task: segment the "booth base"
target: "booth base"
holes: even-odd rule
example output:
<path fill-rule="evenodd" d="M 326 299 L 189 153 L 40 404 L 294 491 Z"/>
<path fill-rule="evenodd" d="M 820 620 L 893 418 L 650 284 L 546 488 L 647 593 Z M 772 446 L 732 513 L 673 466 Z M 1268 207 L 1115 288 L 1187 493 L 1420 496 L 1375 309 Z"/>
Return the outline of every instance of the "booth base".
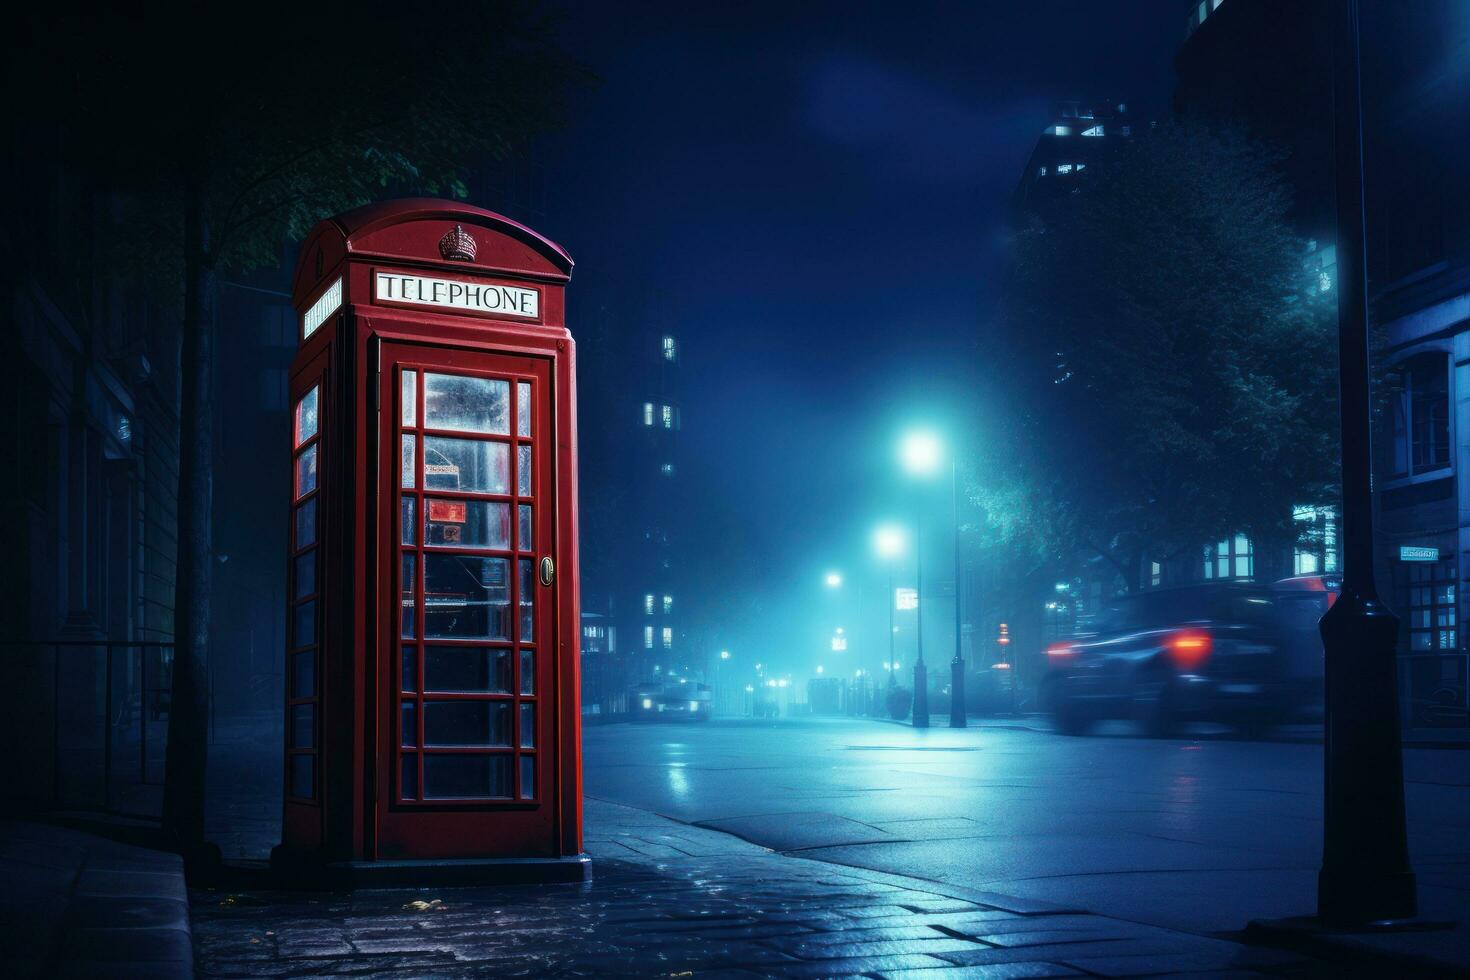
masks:
<path fill-rule="evenodd" d="M 278 881 L 288 887 L 339 890 L 436 886 L 467 886 L 513 884 L 574 883 L 590 880 L 592 863 L 586 853 L 561 857 L 355 861 L 323 862 L 314 860 L 278 847 L 272 854 L 271 865 Z"/>

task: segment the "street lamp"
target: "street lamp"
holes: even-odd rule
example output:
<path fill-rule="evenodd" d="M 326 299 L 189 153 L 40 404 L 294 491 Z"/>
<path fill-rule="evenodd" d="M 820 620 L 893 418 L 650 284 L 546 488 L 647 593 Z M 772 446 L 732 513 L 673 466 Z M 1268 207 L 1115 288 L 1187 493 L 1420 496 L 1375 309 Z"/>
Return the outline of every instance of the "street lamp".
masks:
<path fill-rule="evenodd" d="M 957 458 L 952 451 L 949 455 L 952 499 L 952 519 L 954 539 L 954 625 L 955 647 L 951 665 L 951 697 L 950 728 L 966 728 L 964 661 L 962 655 L 961 565 L 958 506 Z M 931 476 L 940 469 L 944 453 L 942 444 L 935 434 L 925 431 L 915 431 L 906 435 L 902 442 L 900 455 L 906 471 L 920 477 Z M 922 569 L 920 521 L 916 519 L 916 557 L 919 599 L 918 618 L 918 654 L 915 666 L 915 703 L 913 723 L 915 727 L 928 727 L 927 679 L 922 650 Z"/>
<path fill-rule="evenodd" d="M 884 667 L 887 672 L 887 688 L 890 692 L 895 686 L 895 674 L 897 664 L 895 654 L 896 628 L 894 624 L 895 599 L 893 573 L 894 560 L 903 552 L 905 544 L 905 533 L 901 527 L 891 524 L 878 527 L 874 534 L 874 547 L 879 556 L 883 558 L 887 564 L 888 576 L 887 604 L 889 621 L 889 640 L 890 656 Z"/>

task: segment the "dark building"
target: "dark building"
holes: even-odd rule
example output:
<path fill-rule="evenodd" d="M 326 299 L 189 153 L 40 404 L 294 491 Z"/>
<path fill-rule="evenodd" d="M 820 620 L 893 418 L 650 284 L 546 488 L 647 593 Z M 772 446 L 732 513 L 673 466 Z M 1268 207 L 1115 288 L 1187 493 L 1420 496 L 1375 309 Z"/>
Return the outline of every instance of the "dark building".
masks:
<path fill-rule="evenodd" d="M 1362 42 L 1369 291 L 1380 361 L 1381 424 L 1375 435 L 1379 585 L 1404 622 L 1400 640 L 1406 670 L 1407 723 L 1465 722 L 1465 584 L 1470 575 L 1470 483 L 1460 478 L 1470 459 L 1459 447 L 1461 419 L 1470 430 L 1470 378 L 1461 366 L 1470 362 L 1470 196 L 1462 183 L 1470 168 L 1470 54 L 1470 7 L 1455 0 L 1430 0 L 1419 4 L 1364 4 Z M 1189 36 L 1177 56 L 1179 109 L 1240 123 L 1284 150 L 1283 168 L 1295 189 L 1299 227 L 1305 235 L 1331 242 L 1334 200 L 1331 113 L 1332 6 L 1322 0 L 1212 0 L 1188 6 Z M 1326 283 L 1331 277 L 1330 245 L 1323 248 Z"/>
<path fill-rule="evenodd" d="M 1074 191 L 1083 186 L 1098 166 L 1108 146 L 1134 135 L 1134 125 L 1125 103 L 1062 101 L 1051 106 L 1050 121 L 1043 130 L 1024 169 L 1012 204 L 1019 213 L 1035 207 L 1051 199 Z"/>
<path fill-rule="evenodd" d="M 28 150 L 12 156 L 0 242 L 11 336 L 9 378 L 0 417 L 0 449 L 8 463 L 2 541 L 6 556 L 0 595 L 0 650 L 11 685 L 5 732 L 9 744 L 20 746 L 4 796 L 89 805 L 108 803 L 113 781 L 104 775 L 104 747 L 110 728 L 133 765 L 123 776 L 136 784 L 141 724 L 162 725 L 142 701 L 143 667 L 149 688 L 166 687 L 174 631 L 175 539 L 178 456 L 178 297 L 133 289 L 112 263 L 124 239 L 123 200 L 68 163 L 79 158 L 62 124 L 19 112 L 11 116 L 12 145 Z M 141 810 L 157 805 L 156 795 L 136 803 Z M 146 760 L 161 767 L 161 753 Z"/>

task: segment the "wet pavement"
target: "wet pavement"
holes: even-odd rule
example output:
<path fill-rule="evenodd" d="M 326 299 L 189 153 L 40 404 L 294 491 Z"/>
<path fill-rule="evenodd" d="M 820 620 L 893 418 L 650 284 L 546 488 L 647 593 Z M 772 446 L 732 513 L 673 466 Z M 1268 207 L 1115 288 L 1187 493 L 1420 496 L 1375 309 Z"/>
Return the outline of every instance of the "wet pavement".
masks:
<path fill-rule="evenodd" d="M 1006 722 L 956 730 L 837 719 L 829 720 L 591 727 L 586 730 L 586 793 L 730 833 L 787 853 L 1011 894 L 1200 934 L 1233 933 L 1252 919 L 1299 915 L 1314 910 L 1321 843 L 1321 746 L 1296 742 L 1249 741 L 1222 736 L 1159 740 L 1137 737 L 1124 725 L 1087 739 L 1062 736 Z M 1405 756 L 1411 846 L 1424 911 L 1438 917 L 1470 921 L 1470 751 L 1410 749 Z M 1470 942 L 1452 933 L 1414 939 L 1470 964 Z"/>
<path fill-rule="evenodd" d="M 690 827 L 636 809 L 589 801 L 589 850 L 594 859 L 594 879 L 586 884 L 465 889 L 363 891 L 353 894 L 235 893 L 196 890 L 192 895 L 197 968 L 206 977 L 387 976 L 890 977 L 1028 977 L 1202 973 L 1206 975 L 1344 976 L 1344 966 L 1312 962 L 1297 956 L 957 887 L 782 855 L 718 832 Z"/>

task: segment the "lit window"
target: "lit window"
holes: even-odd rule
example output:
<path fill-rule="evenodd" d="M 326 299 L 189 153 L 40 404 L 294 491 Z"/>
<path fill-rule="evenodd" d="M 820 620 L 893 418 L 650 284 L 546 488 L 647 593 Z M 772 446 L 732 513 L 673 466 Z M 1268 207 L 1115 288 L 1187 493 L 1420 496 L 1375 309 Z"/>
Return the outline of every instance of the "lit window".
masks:
<path fill-rule="evenodd" d="M 1214 546 L 1204 548 L 1204 579 L 1249 579 L 1253 574 L 1253 556 L 1252 543 L 1246 535 L 1238 533 L 1232 537 L 1223 539 Z"/>
<path fill-rule="evenodd" d="M 644 630 L 644 641 L 645 649 L 653 649 L 654 639 L 654 627 L 651 625 L 645 625 Z"/>
<path fill-rule="evenodd" d="M 1150 585 L 1156 587 L 1161 585 L 1162 573 L 1161 563 L 1157 562 L 1150 562 Z"/>
<path fill-rule="evenodd" d="M 1066 136 L 1071 135 L 1071 127 L 1062 125 L 1055 125 L 1051 130 L 1052 134 L 1058 136 Z"/>
<path fill-rule="evenodd" d="M 674 410 L 672 406 L 666 405 L 661 406 L 661 416 L 662 424 L 665 429 L 672 429 L 674 426 Z"/>
<path fill-rule="evenodd" d="M 1336 572 L 1338 567 L 1336 511 L 1330 507 L 1295 507 L 1293 516 L 1298 523 L 1298 543 L 1294 550 L 1294 575 L 1308 575 Z"/>
<path fill-rule="evenodd" d="M 1069 174 L 1073 169 L 1073 165 L 1069 163 L 1057 164 L 1057 175 Z"/>
<path fill-rule="evenodd" d="M 644 601 L 645 613 L 648 615 L 653 615 L 655 608 L 655 596 L 652 594 L 645 594 Z"/>
<path fill-rule="evenodd" d="M 673 631 L 671 627 L 664 627 L 662 630 L 662 642 L 663 648 L 667 650 L 672 648 L 673 635 Z"/>
<path fill-rule="evenodd" d="M 668 595 L 664 595 L 662 598 L 662 606 L 664 614 L 667 615 L 671 613 L 673 601 L 672 597 Z"/>
<path fill-rule="evenodd" d="M 1131 125 L 1125 125 L 1120 127 L 1120 135 L 1125 136 L 1131 136 Z"/>
<path fill-rule="evenodd" d="M 1048 174 L 1048 169 L 1046 166 L 1042 166 L 1039 168 L 1038 175 L 1040 177 L 1044 177 Z"/>
<path fill-rule="evenodd" d="M 643 408 L 643 424 L 646 426 L 652 426 L 654 423 L 654 409 L 655 407 L 653 403 L 644 403 Z"/>
<path fill-rule="evenodd" d="M 675 338 L 671 336 L 666 336 L 662 338 L 662 352 L 665 360 L 672 362 L 677 359 L 677 347 Z"/>
<path fill-rule="evenodd" d="M 1101 137 L 1105 135 L 1104 124 L 1097 124 L 1083 131 L 1081 135 L 1085 137 Z"/>
<path fill-rule="evenodd" d="M 660 469 L 661 474 L 665 476 L 672 476 L 674 473 L 674 465 L 671 463 L 662 463 Z"/>
<path fill-rule="evenodd" d="M 1457 650 L 1455 565 L 1453 561 L 1413 563 L 1408 570 L 1408 634 L 1410 652 L 1421 653 L 1431 651 L 1452 651 Z"/>

